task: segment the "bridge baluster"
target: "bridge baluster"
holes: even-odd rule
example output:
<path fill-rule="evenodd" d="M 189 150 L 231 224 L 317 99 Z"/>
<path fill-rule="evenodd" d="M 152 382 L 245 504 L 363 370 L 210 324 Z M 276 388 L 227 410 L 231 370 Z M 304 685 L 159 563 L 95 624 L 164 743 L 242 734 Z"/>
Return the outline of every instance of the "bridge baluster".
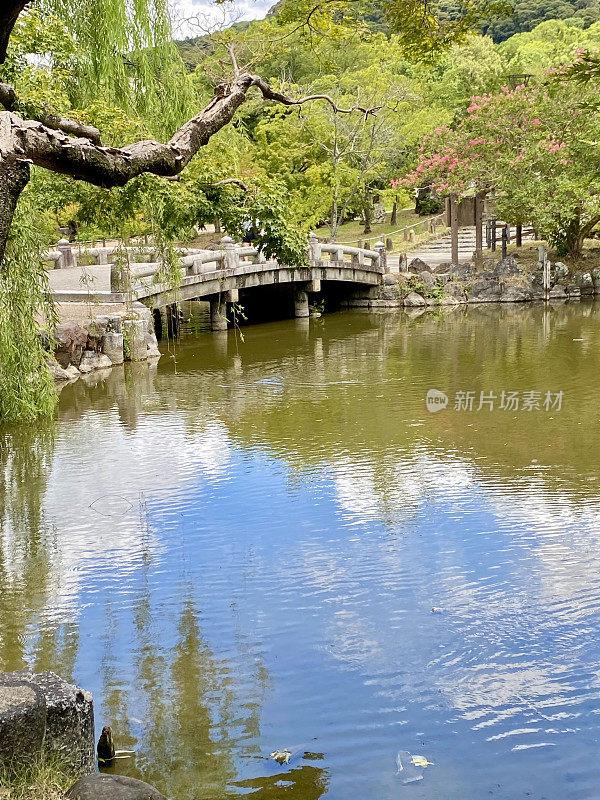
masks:
<path fill-rule="evenodd" d="M 227 236 L 222 238 L 221 244 L 224 251 L 223 260 L 223 269 L 235 269 L 239 264 L 239 255 L 234 240 L 230 237 Z"/>
<path fill-rule="evenodd" d="M 311 232 L 309 236 L 309 259 L 311 264 L 316 264 L 321 261 L 322 257 L 321 245 L 315 233 Z"/>
<path fill-rule="evenodd" d="M 386 247 L 385 242 L 379 241 L 374 245 L 375 249 L 378 253 L 379 257 L 379 266 L 382 272 L 385 273 L 387 272 L 387 256 Z"/>

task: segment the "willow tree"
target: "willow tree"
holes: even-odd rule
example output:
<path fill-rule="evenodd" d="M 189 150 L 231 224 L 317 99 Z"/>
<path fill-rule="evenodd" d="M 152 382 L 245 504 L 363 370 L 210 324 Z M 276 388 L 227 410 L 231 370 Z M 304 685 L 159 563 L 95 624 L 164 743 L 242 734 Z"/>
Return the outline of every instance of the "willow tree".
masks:
<path fill-rule="evenodd" d="M 53 407 L 53 392 L 34 320 L 36 307 L 44 304 L 42 260 L 32 255 L 35 228 L 20 224 L 15 230 L 15 211 L 30 178 L 31 165 L 108 189 L 123 186 L 143 172 L 165 177 L 177 176 L 212 136 L 229 124 L 254 89 L 265 100 L 295 107 L 320 98 L 337 113 L 373 113 L 365 108 L 339 109 L 329 96 L 291 97 L 275 89 L 259 75 L 238 64 L 233 46 L 228 47 L 231 65 L 227 78 L 216 85 L 211 101 L 177 127 L 173 135 L 137 141 L 122 147 L 106 146 L 98 128 L 66 117 L 21 95 L 11 83 L 0 81 L 0 158 L 0 416 L 29 417 Z M 78 47 L 69 69 L 77 102 L 73 107 L 81 108 L 99 94 L 122 107 L 129 107 L 145 117 L 162 121 L 167 129 L 190 105 L 190 97 L 180 88 L 186 84 L 178 70 L 169 22 L 169 0 L 4 0 L 0 13 L 0 68 L 10 52 L 11 36 L 22 14 L 33 8 L 42 19 L 60 18 Z M 409 31 L 413 47 L 419 36 L 437 50 L 462 31 L 463 22 L 442 35 L 430 2 L 423 0 L 383 2 L 395 27 Z M 343 14 L 352 2 L 292 2 L 284 0 L 281 25 L 301 26 L 312 34 L 316 23 L 323 33 L 332 19 L 331 14 Z M 470 23 L 471 13 L 466 5 L 464 20 Z"/>

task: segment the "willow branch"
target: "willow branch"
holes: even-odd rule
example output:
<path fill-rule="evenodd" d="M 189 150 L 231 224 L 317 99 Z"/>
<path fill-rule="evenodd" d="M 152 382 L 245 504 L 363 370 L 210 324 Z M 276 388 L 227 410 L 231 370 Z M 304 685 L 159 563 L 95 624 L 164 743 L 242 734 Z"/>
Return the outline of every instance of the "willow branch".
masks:
<path fill-rule="evenodd" d="M 92 125 L 86 125 L 54 113 L 42 107 L 32 114 L 33 119 L 41 123 L 47 127 L 67 134 L 71 136 L 86 138 L 98 145 L 102 144 L 100 131 Z M 19 105 L 19 99 L 14 87 L 8 84 L 0 82 L 0 102 L 7 111 L 18 111 Z"/>

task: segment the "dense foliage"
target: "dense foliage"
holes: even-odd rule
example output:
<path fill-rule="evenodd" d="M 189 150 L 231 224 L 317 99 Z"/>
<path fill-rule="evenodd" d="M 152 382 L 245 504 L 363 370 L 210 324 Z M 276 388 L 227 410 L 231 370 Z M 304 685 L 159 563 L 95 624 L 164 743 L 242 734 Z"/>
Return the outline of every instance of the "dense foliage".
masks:
<path fill-rule="evenodd" d="M 600 116 L 597 111 L 582 108 L 582 92 L 572 85 L 549 81 L 543 86 L 503 88 L 499 93 L 473 97 L 464 120 L 454 127 L 441 126 L 426 138 L 420 150 L 419 163 L 405 181 L 411 184 L 432 183 L 439 193 L 462 195 L 476 191 L 497 191 L 499 216 L 512 223 L 529 222 L 563 254 L 578 255 L 584 239 L 600 220 Z"/>
<path fill-rule="evenodd" d="M 497 188 L 503 216 L 512 221 L 529 220 L 564 250 L 575 252 L 597 219 L 597 104 L 589 82 L 600 70 L 600 23 L 593 22 L 593 6 L 580 6 L 564 20 L 551 20 L 501 42 L 467 32 L 484 7 L 477 3 L 429 5 L 424 17 L 422 3 L 337 1 L 315 8 L 314 2 L 283 0 L 267 19 L 174 46 L 164 1 L 88 0 L 76 5 L 68 0 L 41 0 L 19 17 L 0 79 L 14 84 L 21 98 L 16 111 L 26 117 L 42 107 L 101 128 L 104 144 L 118 146 L 140 139 L 168 137 L 178 125 L 208 103 L 217 85 L 228 83 L 234 71 L 232 51 L 240 68 L 259 72 L 271 85 L 293 95 L 328 95 L 341 107 L 377 108 L 377 114 L 336 114 L 325 100 L 293 107 L 264 103 L 258 95 L 241 106 L 233 123 L 217 133 L 174 181 L 144 174 L 111 191 L 36 168 L 22 203 L 20 219 L 2 267 L 2 288 L 12 298 L 2 309 L 4 329 L 0 341 L 0 386 L 4 395 L 0 415 L 22 417 L 52 406 L 52 388 L 44 372 L 41 339 L 25 318 L 36 307 L 40 320 L 52 313 L 42 305 L 39 260 L 24 257 L 24 245 L 35 253 L 70 222 L 82 239 L 160 231 L 165 243 L 192 236 L 195 228 L 218 218 L 233 236 L 239 236 L 250 220 L 259 232 L 259 243 L 266 253 L 295 264 L 304 260 L 305 236 L 310 228 L 326 223 L 333 238 L 344 220 L 361 217 L 368 232 L 376 207 L 410 203 L 409 185 L 394 180 L 412 171 L 411 186 L 433 182 L 441 193 Z M 37 378 L 15 384 L 18 370 Z M 536 18 L 532 3 L 526 20 Z M 519 31 L 531 27 L 521 19 Z M 26 232 L 36 229 L 36 242 Z"/>

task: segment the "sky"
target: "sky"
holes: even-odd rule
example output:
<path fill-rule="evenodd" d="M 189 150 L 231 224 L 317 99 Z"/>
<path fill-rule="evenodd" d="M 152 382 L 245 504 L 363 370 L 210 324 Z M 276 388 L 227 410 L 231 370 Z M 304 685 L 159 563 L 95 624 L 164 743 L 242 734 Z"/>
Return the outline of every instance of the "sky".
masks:
<path fill-rule="evenodd" d="M 203 27 L 225 27 L 233 22 L 241 19 L 246 20 L 264 18 L 271 6 L 275 4 L 275 0 L 233 0 L 223 6 L 217 6 L 210 0 L 174 0 L 178 15 L 184 18 L 197 17 Z M 197 35 L 202 32 L 197 26 L 185 22 L 182 27 L 182 32 L 187 35 Z"/>

